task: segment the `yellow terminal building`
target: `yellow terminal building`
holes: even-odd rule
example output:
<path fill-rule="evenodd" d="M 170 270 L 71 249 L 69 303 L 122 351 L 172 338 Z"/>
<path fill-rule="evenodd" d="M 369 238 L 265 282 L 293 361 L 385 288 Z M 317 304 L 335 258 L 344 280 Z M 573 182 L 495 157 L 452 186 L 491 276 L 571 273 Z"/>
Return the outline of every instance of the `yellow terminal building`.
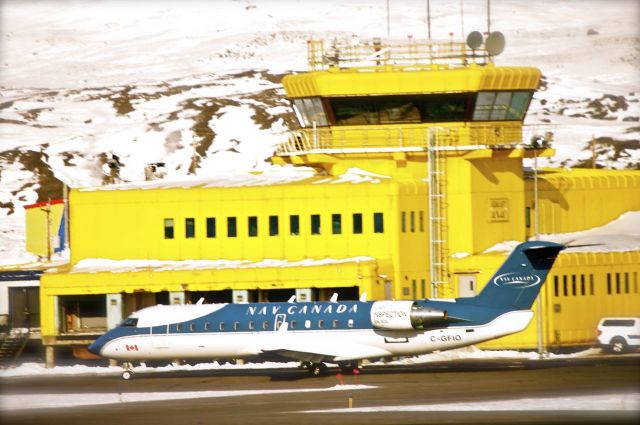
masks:
<path fill-rule="evenodd" d="M 282 82 L 300 124 L 275 151 L 269 171 L 233 175 L 215 180 L 180 182 L 154 181 L 71 190 L 69 202 L 71 261 L 68 267 L 45 273 L 41 280 L 41 331 L 50 364 L 55 346 L 81 347 L 137 309 L 158 303 L 190 303 L 204 297 L 207 302 L 284 301 L 297 294 L 297 300 L 327 300 L 335 292 L 343 299 L 356 299 L 365 292 L 369 299 L 401 299 L 474 296 L 506 257 L 507 252 L 484 252 L 503 241 L 523 241 L 534 236 L 537 214 L 540 233 L 567 233 L 604 225 L 627 212 L 640 210 L 640 171 L 542 169 L 536 178 L 522 165 L 525 158 L 553 156 L 550 128 L 523 126 L 529 104 L 540 84 L 541 71 L 533 67 L 497 67 L 486 51 L 451 42 L 392 46 L 370 43 L 326 48 L 320 41 L 308 42 L 310 72 L 285 76 Z M 561 254 L 543 289 L 543 346 L 549 349 L 595 343 L 595 326 L 602 316 L 640 315 L 640 251 L 614 252 L 568 252 Z M 535 319 L 525 332 L 487 343 L 483 347 L 531 349 L 538 345 Z"/>

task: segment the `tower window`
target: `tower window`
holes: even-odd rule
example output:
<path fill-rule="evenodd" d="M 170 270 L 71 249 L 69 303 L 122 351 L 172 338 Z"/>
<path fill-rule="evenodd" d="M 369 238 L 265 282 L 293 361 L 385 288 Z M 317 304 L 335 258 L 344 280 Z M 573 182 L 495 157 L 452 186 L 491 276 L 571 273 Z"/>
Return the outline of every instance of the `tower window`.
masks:
<path fill-rule="evenodd" d="M 342 233 L 341 220 L 341 214 L 332 214 L 332 233 L 335 234 L 340 234 Z"/>
<path fill-rule="evenodd" d="M 272 236 L 277 236 L 279 233 L 279 221 L 278 216 L 269 216 L 269 235 Z"/>
<path fill-rule="evenodd" d="M 383 213 L 381 212 L 376 212 L 373 217 L 374 219 L 374 233 L 384 233 L 384 220 Z"/>
<path fill-rule="evenodd" d="M 361 234 L 363 230 L 363 226 L 362 215 L 361 213 L 354 213 L 352 217 L 353 217 L 353 233 L 356 234 Z"/>
<path fill-rule="evenodd" d="M 407 212 L 403 211 L 401 213 L 401 230 L 403 233 L 406 232 L 406 213 Z"/>
<path fill-rule="evenodd" d="M 185 221 L 185 237 L 188 238 L 194 238 L 195 236 L 195 219 L 193 218 L 186 218 Z"/>
<path fill-rule="evenodd" d="M 232 237 L 237 237 L 237 218 L 235 217 L 227 217 L 227 236 L 231 238 Z"/>
<path fill-rule="evenodd" d="M 318 214 L 314 214 L 312 215 L 311 216 L 311 234 L 314 235 L 319 235 L 321 232 L 320 224 L 321 225 L 320 219 L 320 215 Z"/>
<path fill-rule="evenodd" d="M 256 237 L 258 234 L 258 220 L 256 216 L 252 216 L 248 217 L 248 233 L 249 237 Z"/>
<path fill-rule="evenodd" d="M 207 217 L 206 220 L 206 234 L 207 238 L 215 238 L 216 236 L 216 219 L 213 217 Z"/>
<path fill-rule="evenodd" d="M 412 211 L 410 213 L 410 230 L 411 232 L 415 232 L 415 213 L 416 212 Z"/>
<path fill-rule="evenodd" d="M 290 235 L 296 236 L 300 234 L 300 224 L 299 215 L 290 215 Z"/>
<path fill-rule="evenodd" d="M 174 219 L 168 218 L 170 219 L 164 219 L 164 238 L 167 239 L 174 239 Z"/>

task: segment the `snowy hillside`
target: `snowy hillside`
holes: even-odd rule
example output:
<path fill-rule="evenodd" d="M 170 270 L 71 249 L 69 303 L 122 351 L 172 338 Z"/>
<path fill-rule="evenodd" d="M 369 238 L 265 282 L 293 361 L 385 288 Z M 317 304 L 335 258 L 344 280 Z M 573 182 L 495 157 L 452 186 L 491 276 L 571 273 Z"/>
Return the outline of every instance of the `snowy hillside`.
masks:
<path fill-rule="evenodd" d="M 120 181 L 133 182 L 144 180 L 146 165 L 162 163 L 166 179 L 202 178 L 221 173 L 273 168 L 266 160 L 294 120 L 279 82 L 286 72 L 306 70 L 306 39 L 348 39 L 356 33 L 360 38 L 386 37 L 386 2 L 382 0 L 305 0 L 143 2 L 105 1 L 4 1 L 0 4 L 0 258 L 15 258 L 23 239 L 23 205 L 61 196 L 61 180 L 74 187 L 102 185 L 114 179 L 108 164 L 120 163 Z M 491 26 L 507 35 L 507 49 L 496 61 L 501 65 L 534 65 L 544 72 L 544 88 L 535 96 L 527 122 L 555 124 L 557 157 L 549 161 L 552 166 L 579 166 L 591 158 L 590 139 L 597 138 L 598 166 L 640 169 L 640 3 L 636 1 L 540 1 L 496 0 L 492 2 Z M 451 31 L 458 40 L 472 30 L 486 30 L 485 0 L 464 1 L 464 29 L 460 20 L 459 2 L 431 0 L 432 37 L 447 40 Z M 393 39 L 426 39 L 426 9 L 424 0 L 391 1 L 390 34 Z"/>

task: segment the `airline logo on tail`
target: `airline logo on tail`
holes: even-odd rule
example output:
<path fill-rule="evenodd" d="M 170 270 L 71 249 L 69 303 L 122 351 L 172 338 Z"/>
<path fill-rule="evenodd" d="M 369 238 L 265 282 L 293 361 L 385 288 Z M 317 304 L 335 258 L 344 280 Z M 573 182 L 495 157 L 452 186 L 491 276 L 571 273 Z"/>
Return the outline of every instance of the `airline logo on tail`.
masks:
<path fill-rule="evenodd" d="M 511 272 L 498 275 L 493 279 L 493 283 L 497 286 L 509 287 L 513 288 L 522 289 L 536 286 L 541 283 L 541 278 L 536 275 L 530 275 L 524 276 L 519 274 L 515 272 Z"/>

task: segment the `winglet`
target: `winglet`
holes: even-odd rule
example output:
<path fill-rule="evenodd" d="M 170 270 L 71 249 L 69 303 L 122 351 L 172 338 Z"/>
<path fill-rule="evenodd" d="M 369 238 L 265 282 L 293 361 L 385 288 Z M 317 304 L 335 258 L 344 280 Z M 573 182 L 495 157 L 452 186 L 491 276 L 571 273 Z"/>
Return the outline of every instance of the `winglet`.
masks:
<path fill-rule="evenodd" d="M 296 296 L 295 294 L 293 295 L 289 298 L 287 302 L 290 303 L 294 303 L 296 300 Z"/>
<path fill-rule="evenodd" d="M 196 305 L 202 305 L 204 303 L 205 299 L 206 298 L 202 297 L 196 302 Z"/>
<path fill-rule="evenodd" d="M 365 292 L 363 292 L 360 297 L 359 300 L 361 302 L 366 302 L 367 300 L 367 293 Z"/>
<path fill-rule="evenodd" d="M 333 303 L 336 303 L 338 300 L 338 295 L 337 293 L 333 293 L 333 294 L 330 299 L 329 301 Z"/>
<path fill-rule="evenodd" d="M 277 332 L 283 333 L 287 331 L 288 329 L 288 322 L 282 322 L 278 329 L 277 328 Z"/>

